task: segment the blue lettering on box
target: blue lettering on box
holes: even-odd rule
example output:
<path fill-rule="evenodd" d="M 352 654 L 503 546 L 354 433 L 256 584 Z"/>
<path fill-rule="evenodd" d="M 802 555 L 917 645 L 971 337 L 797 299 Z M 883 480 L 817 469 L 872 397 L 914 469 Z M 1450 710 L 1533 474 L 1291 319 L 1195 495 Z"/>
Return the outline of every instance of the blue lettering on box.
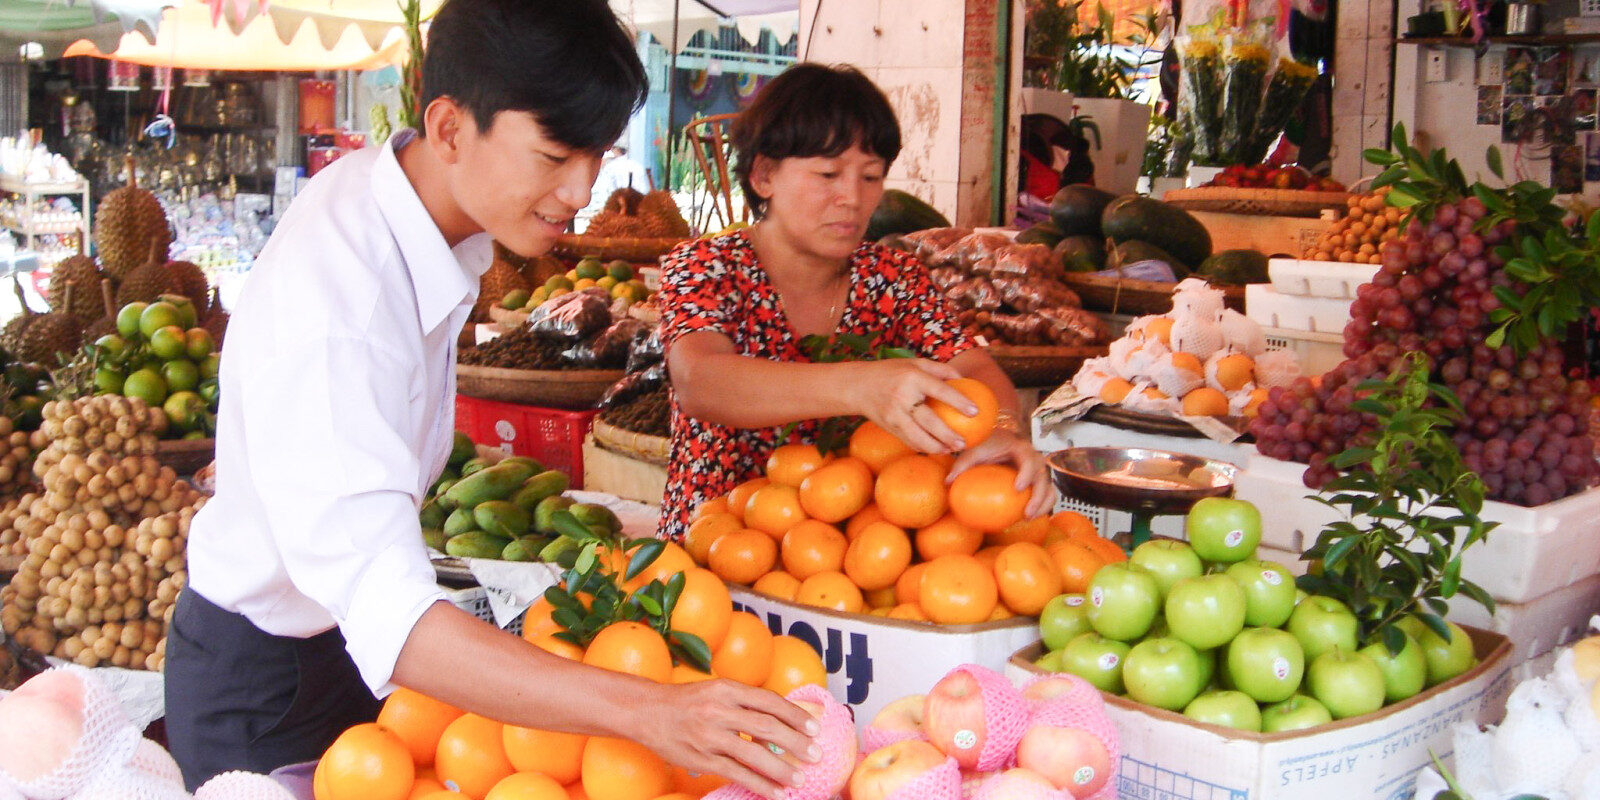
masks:
<path fill-rule="evenodd" d="M 845 703 L 858 706 L 868 698 L 874 677 L 874 669 L 868 638 L 865 634 L 851 633 L 846 647 L 844 631 L 829 627 L 821 635 L 809 622 L 795 621 L 788 626 L 787 633 L 808 643 L 821 655 L 826 671 L 830 674 L 839 674 L 842 669 L 847 681 Z M 777 612 L 767 612 L 765 621 L 770 631 L 776 636 L 784 633 L 784 621 Z M 734 602 L 734 609 L 762 615 L 753 608 Z"/>

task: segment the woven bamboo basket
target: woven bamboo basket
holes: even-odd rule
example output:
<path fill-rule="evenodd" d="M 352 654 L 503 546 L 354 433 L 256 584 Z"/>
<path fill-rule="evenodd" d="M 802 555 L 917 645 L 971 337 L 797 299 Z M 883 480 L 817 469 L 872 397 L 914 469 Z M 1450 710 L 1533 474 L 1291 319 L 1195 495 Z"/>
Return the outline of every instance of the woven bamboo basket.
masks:
<path fill-rule="evenodd" d="M 550 252 L 554 255 L 567 258 L 597 257 L 604 260 L 619 259 L 633 262 L 654 263 L 683 240 L 677 237 L 654 238 L 598 237 L 575 234 L 566 234 L 558 237 Z"/>
<path fill-rule="evenodd" d="M 1096 312 L 1133 315 L 1160 314 L 1170 311 L 1175 283 L 1145 281 L 1082 273 L 1067 273 L 1061 280 L 1079 296 L 1085 309 Z M 1245 288 L 1241 286 L 1219 286 L 1223 291 L 1226 306 L 1242 313 L 1244 309 Z"/>
<path fill-rule="evenodd" d="M 1324 209 L 1344 209 L 1351 194 L 1344 192 L 1240 188 L 1216 186 L 1171 190 L 1163 195 L 1163 202 L 1188 210 L 1270 216 L 1318 217 Z"/>
<path fill-rule="evenodd" d="M 1082 346 L 1031 346 L 1000 344 L 991 344 L 985 349 L 1017 387 L 1054 387 L 1071 378 L 1086 359 L 1107 355 L 1108 347 L 1104 345 Z"/>
<path fill-rule="evenodd" d="M 215 460 L 215 438 L 207 438 L 196 440 L 162 440 L 157 442 L 154 457 L 162 464 L 170 467 L 181 476 L 192 475 Z"/>
<path fill-rule="evenodd" d="M 668 463 L 671 446 L 670 438 L 630 431 L 607 423 L 597 416 L 591 428 L 591 432 L 597 445 L 616 453 L 653 464 L 664 465 Z"/>
<path fill-rule="evenodd" d="M 589 409 L 596 403 L 608 388 L 624 376 L 624 370 L 615 369 L 563 370 L 521 370 L 456 364 L 457 392 L 466 396 L 526 405 L 568 409 Z"/>

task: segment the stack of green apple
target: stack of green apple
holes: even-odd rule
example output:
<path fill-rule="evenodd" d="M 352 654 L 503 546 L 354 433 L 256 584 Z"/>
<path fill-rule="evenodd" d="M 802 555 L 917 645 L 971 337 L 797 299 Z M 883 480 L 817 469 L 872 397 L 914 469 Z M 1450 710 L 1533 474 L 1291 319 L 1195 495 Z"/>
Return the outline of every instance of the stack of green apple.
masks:
<path fill-rule="evenodd" d="M 1211 724 L 1263 733 L 1296 730 L 1373 712 L 1467 671 L 1477 662 L 1468 635 L 1451 622 L 1449 641 L 1414 617 L 1400 620 L 1405 637 L 1395 653 L 1380 641 L 1360 641 L 1358 616 L 1340 600 L 1300 592 L 1290 571 L 1280 563 L 1255 559 L 1261 528 L 1260 512 L 1249 502 L 1212 497 L 1196 504 L 1187 519 L 1188 542 L 1159 538 L 1136 547 L 1128 561 L 1104 566 L 1092 578 L 1086 595 L 1060 595 L 1043 609 L 1040 626 L 1046 652 L 1036 663 L 1044 670 L 1073 673 L 1100 689 Z"/>
<path fill-rule="evenodd" d="M 180 295 L 162 295 L 156 303 L 133 302 L 121 308 L 116 317 L 117 333 L 102 336 L 91 345 L 95 368 L 94 381 L 97 393 L 140 398 L 153 407 L 161 407 L 169 419 L 168 438 L 202 439 L 214 434 L 218 397 L 218 373 L 220 361 L 212 334 L 197 325 L 197 315 L 191 300 Z"/>

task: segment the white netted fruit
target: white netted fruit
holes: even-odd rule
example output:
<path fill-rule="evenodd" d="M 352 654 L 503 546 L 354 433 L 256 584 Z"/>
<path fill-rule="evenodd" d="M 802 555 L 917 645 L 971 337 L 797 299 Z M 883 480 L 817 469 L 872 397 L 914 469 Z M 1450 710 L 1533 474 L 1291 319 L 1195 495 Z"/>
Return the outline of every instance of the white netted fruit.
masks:
<path fill-rule="evenodd" d="M 1567 706 L 1560 691 L 1553 682 L 1542 678 L 1525 681 L 1514 690 L 1507 702 L 1506 718 L 1496 730 L 1491 750 L 1496 784 L 1505 792 L 1548 795 L 1561 791 L 1570 771 L 1582 755 L 1582 751 L 1563 723 L 1563 713 Z"/>
<path fill-rule="evenodd" d="M 35 677 L 0 702 L 0 775 L 32 800 L 61 800 L 83 789 L 93 777 L 118 770 L 129 761 L 141 736 L 128 720 L 117 697 L 90 671 L 74 666 L 53 668 Z"/>
<path fill-rule="evenodd" d="M 1270 350 L 1263 353 L 1255 359 L 1255 378 L 1257 385 L 1266 388 L 1287 387 L 1301 375 L 1300 367 L 1297 356 L 1290 350 Z"/>
<path fill-rule="evenodd" d="M 1073 385 L 1077 392 L 1086 396 L 1098 396 L 1107 381 L 1117 376 L 1112 368 L 1108 357 L 1098 357 L 1085 361 L 1072 379 Z"/>
<path fill-rule="evenodd" d="M 169 752 L 152 740 L 141 738 L 129 762 L 129 769 L 160 781 L 182 788 L 184 784 L 180 769 Z"/>
<path fill-rule="evenodd" d="M 1174 354 L 1168 353 L 1159 358 L 1149 371 L 1149 376 L 1158 390 L 1169 397 L 1174 398 L 1182 397 L 1205 382 L 1202 374 L 1174 362 Z"/>
<path fill-rule="evenodd" d="M 1203 280 L 1195 278 L 1188 278 L 1175 285 L 1174 291 L 1172 316 L 1176 319 L 1184 315 L 1195 316 L 1214 321 L 1224 308 L 1224 294 L 1222 290 L 1214 287 Z"/>
<path fill-rule="evenodd" d="M 1203 361 L 1222 347 L 1222 334 L 1214 316 L 1174 312 L 1174 321 L 1171 333 L 1171 350 L 1191 353 Z"/>
<path fill-rule="evenodd" d="M 1265 333 L 1257 322 L 1232 308 L 1224 308 L 1218 320 L 1218 326 L 1223 339 L 1222 349 L 1254 357 L 1265 351 L 1267 346 Z"/>
<path fill-rule="evenodd" d="M 215 776 L 197 789 L 194 795 L 196 800 L 294 800 L 294 795 L 277 781 L 266 775 L 240 771 L 231 771 Z"/>
<path fill-rule="evenodd" d="M 191 797 L 181 785 L 175 786 L 168 782 L 125 768 L 106 770 L 97 774 L 79 791 L 73 796 L 73 800 L 185 800 Z"/>
<path fill-rule="evenodd" d="M 1125 338 L 1111 342 L 1108 355 L 1113 372 L 1129 381 L 1136 381 L 1148 375 L 1150 370 L 1160 357 L 1169 353 L 1169 349 L 1156 340 L 1140 340 Z"/>

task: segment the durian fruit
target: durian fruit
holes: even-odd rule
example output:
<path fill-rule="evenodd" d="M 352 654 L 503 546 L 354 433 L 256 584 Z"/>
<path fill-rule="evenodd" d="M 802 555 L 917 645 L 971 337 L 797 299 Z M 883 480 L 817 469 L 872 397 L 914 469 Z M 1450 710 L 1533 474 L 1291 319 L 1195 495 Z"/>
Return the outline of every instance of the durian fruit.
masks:
<path fill-rule="evenodd" d="M 85 321 L 91 320 L 99 316 L 101 312 L 97 289 L 103 277 L 99 267 L 93 259 L 84 255 L 73 255 L 55 265 L 46 288 L 47 300 L 53 310 L 67 312 Z M 79 287 L 74 296 L 73 307 L 65 307 L 66 289 L 71 284 Z"/>
<path fill-rule="evenodd" d="M 204 317 L 207 312 L 210 293 L 210 285 L 203 270 L 191 261 L 169 261 L 165 267 L 180 288 L 180 293 L 188 297 L 194 305 L 197 315 Z"/>
<path fill-rule="evenodd" d="M 171 229 L 164 210 L 155 195 L 137 185 L 136 171 L 129 160 L 129 184 L 108 193 L 101 201 L 95 216 L 94 239 L 104 272 L 115 280 L 121 280 L 146 262 L 148 255 L 155 249 L 163 262 L 172 240 Z"/>
<path fill-rule="evenodd" d="M 182 287 L 177 276 L 168 268 L 163 259 L 164 251 L 159 251 L 152 247 L 147 261 L 124 276 L 118 288 L 116 304 L 119 308 L 135 302 L 155 302 L 161 294 L 181 294 Z"/>
<path fill-rule="evenodd" d="M 517 289 L 531 292 L 535 288 L 510 262 L 496 258 L 480 280 L 479 295 L 470 319 L 477 322 L 486 322 L 490 319 L 489 309 L 499 304 L 506 294 Z"/>
<path fill-rule="evenodd" d="M 63 311 L 53 311 L 39 315 L 28 308 L 23 302 L 23 316 L 32 317 L 20 326 L 14 341 L 7 341 L 7 350 L 18 360 L 48 365 L 58 364 L 57 353 L 64 353 L 69 357 L 78 351 L 82 338 L 84 323 L 76 317 Z M 66 305 L 71 306 L 75 287 L 69 284 L 67 288 Z M 23 298 L 19 284 L 16 288 L 18 298 Z M 5 329 L 8 334 L 11 330 L 11 324 Z"/>
<path fill-rule="evenodd" d="M 212 289 L 208 312 L 201 321 L 200 325 L 211 334 L 218 352 L 222 347 L 226 330 L 230 317 L 220 301 L 220 290 Z"/>
<path fill-rule="evenodd" d="M 602 212 L 608 212 L 625 216 L 634 216 L 640 203 L 646 196 L 631 187 L 623 187 L 616 190 L 610 195 L 602 208 Z"/>
<path fill-rule="evenodd" d="M 114 291 L 112 287 L 112 282 L 108 279 L 102 279 L 99 284 L 101 300 L 101 315 L 84 329 L 83 340 L 85 344 L 93 343 L 103 336 L 118 332 L 116 322 L 117 307 L 114 301 Z"/>
<path fill-rule="evenodd" d="M 657 237 L 689 237 L 691 228 L 683 217 L 670 192 L 663 190 L 655 190 L 646 195 L 639 203 L 636 216 L 646 219 L 645 225 L 656 232 L 649 235 Z"/>

